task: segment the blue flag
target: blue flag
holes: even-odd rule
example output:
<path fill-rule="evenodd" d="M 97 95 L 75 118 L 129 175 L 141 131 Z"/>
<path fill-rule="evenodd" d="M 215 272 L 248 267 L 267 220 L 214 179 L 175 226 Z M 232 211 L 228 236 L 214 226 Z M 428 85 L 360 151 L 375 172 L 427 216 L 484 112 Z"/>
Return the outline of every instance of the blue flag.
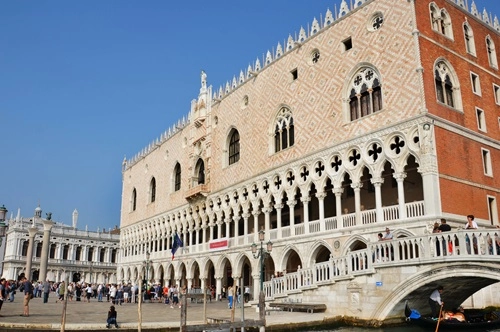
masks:
<path fill-rule="evenodd" d="M 172 255 L 172 260 L 174 260 L 175 254 L 179 247 L 183 247 L 183 243 L 181 239 L 180 238 L 176 232 L 175 235 L 173 237 L 173 242 L 171 251 Z"/>

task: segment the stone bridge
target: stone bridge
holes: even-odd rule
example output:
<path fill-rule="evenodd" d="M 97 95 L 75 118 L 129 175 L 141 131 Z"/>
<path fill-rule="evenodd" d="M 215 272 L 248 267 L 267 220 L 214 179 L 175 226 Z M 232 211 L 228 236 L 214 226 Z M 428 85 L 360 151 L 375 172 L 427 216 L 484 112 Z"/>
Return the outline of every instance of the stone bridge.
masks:
<path fill-rule="evenodd" d="M 297 301 L 326 304 L 328 316 L 345 316 L 377 323 L 401 318 L 404 314 L 404 305 L 406 300 L 423 314 L 429 313 L 428 298 L 433 290 L 440 284 L 445 287 L 442 297 L 446 309 L 456 308 L 472 295 L 483 288 L 500 281 L 500 229 L 478 231 L 460 230 L 451 232 L 400 238 L 392 240 L 372 243 L 365 249 L 349 252 L 344 257 L 330 257 L 329 261 L 315 264 L 311 269 L 302 269 L 264 283 L 266 301 Z"/>

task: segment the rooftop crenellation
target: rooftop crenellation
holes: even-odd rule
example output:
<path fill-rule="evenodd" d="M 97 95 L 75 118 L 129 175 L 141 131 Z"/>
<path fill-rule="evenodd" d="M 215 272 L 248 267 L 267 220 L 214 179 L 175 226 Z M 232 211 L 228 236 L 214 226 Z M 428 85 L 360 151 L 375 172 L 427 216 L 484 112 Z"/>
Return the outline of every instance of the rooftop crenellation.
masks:
<path fill-rule="evenodd" d="M 334 5 L 334 13 L 328 8 L 323 18 L 321 15 L 319 20 L 314 17 L 311 24 L 305 30 L 303 25 L 295 36 L 289 35 L 285 43 L 278 42 L 276 47 L 262 55 L 262 62 L 258 56 L 253 64 L 249 64 L 246 70 L 241 70 L 238 76 L 234 75 L 232 79 L 228 81 L 213 92 L 210 102 L 215 103 L 219 102 L 250 79 L 258 75 L 258 73 L 287 53 L 300 46 L 309 39 L 313 37 L 324 29 L 326 29 L 353 11 L 366 4 L 377 0 L 342 0 L 339 6 Z M 188 125 L 191 120 L 189 112 L 188 115 L 184 117 L 165 131 L 155 140 L 130 159 L 123 161 L 122 172 L 132 166 L 157 148 L 164 142 Z M 490 13 L 484 8 L 481 14 L 474 0 L 468 6 L 468 0 L 446 0 L 456 5 L 499 33 L 500 31 L 500 23 L 497 16 Z M 212 87 L 209 87 L 209 91 L 212 91 Z M 282 46 L 286 44 L 285 49 Z"/>

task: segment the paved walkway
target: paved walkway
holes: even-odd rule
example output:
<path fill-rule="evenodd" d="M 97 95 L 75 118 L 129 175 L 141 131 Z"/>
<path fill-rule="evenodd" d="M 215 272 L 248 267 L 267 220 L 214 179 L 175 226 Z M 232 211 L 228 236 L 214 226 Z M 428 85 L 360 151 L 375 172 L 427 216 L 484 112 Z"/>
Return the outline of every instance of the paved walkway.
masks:
<path fill-rule="evenodd" d="M 23 311 L 22 298 L 17 297 L 13 303 L 5 302 L 0 312 L 0 331 L 29 329 L 41 331 L 60 330 L 63 304 L 55 302 L 56 298 L 52 293 L 48 303 L 43 304 L 41 297 L 30 300 L 30 317 L 19 316 Z M 67 308 L 65 330 L 96 331 L 104 331 L 110 303 L 100 302 L 92 298 L 90 303 L 84 302 L 68 301 Z M 178 331 L 180 324 L 180 310 L 161 303 L 143 303 L 142 308 L 142 330 L 147 331 L 170 328 L 174 331 Z M 272 312 L 266 317 L 267 325 L 276 327 L 284 325 L 291 326 L 295 324 L 319 324 L 325 317 L 325 313 L 306 313 Z M 118 322 L 121 330 L 132 330 L 137 331 L 138 325 L 138 304 L 125 304 L 116 306 L 118 314 Z M 227 301 L 215 301 L 207 303 L 207 317 L 230 319 L 230 313 Z M 188 324 L 203 324 L 204 303 L 192 303 L 188 302 L 187 317 Z M 254 306 L 247 305 L 244 309 L 244 319 L 259 319 Z M 241 308 L 235 308 L 235 321 L 241 320 L 242 314 Z"/>

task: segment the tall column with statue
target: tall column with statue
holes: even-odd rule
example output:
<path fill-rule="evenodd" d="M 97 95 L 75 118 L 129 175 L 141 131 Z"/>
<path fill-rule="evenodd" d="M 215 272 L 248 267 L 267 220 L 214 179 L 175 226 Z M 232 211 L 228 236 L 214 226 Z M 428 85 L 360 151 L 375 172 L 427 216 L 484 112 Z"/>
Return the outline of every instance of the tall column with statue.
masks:
<path fill-rule="evenodd" d="M 43 221 L 44 229 L 41 258 L 39 280 L 45 281 L 47 277 L 47 270 L 49 253 L 50 237 L 51 229 L 54 223 L 51 219 L 51 213 L 47 213 L 47 219 Z M 30 243 L 31 245 L 31 240 Z"/>

